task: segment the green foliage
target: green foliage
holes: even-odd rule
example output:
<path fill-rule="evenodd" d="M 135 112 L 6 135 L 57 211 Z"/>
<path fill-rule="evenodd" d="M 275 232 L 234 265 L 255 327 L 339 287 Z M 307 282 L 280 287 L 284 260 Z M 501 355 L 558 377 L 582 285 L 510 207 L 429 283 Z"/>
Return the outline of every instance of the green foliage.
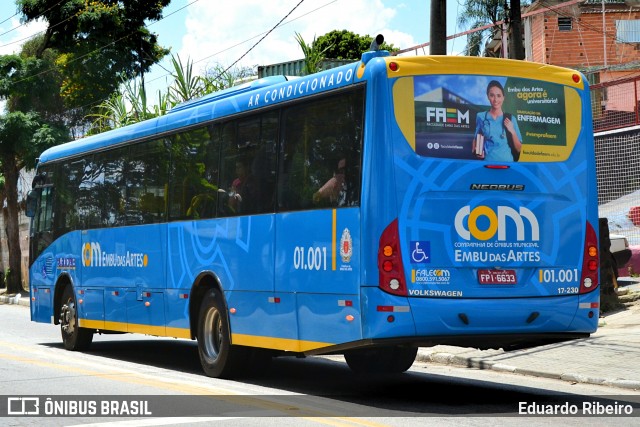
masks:
<path fill-rule="evenodd" d="M 22 69 L 22 62 L 18 56 L 14 55 L 2 55 L 0 58 L 0 98 L 6 100 L 11 95 L 14 85 L 15 78 L 14 77 L 17 72 Z"/>
<path fill-rule="evenodd" d="M 60 143 L 68 138 L 68 134 L 66 130 L 63 126 L 49 124 L 42 121 L 38 114 L 32 111 L 27 113 L 19 111 L 16 111 L 0 116 L 0 155 L 4 157 L 7 156 L 15 156 L 18 167 L 22 167 L 35 168 L 35 158 L 45 149 Z"/>
<path fill-rule="evenodd" d="M 475 29 L 490 24 L 494 24 L 498 21 L 504 18 L 504 2 L 497 0 L 466 0 L 464 4 L 461 12 L 458 16 L 458 25 L 461 27 L 467 27 L 471 29 Z M 496 31 L 501 31 L 498 26 L 493 28 L 475 32 L 467 35 L 467 44 L 465 48 L 465 55 L 470 56 L 482 56 L 484 48 L 483 41 L 486 37 L 493 36 Z"/>
<path fill-rule="evenodd" d="M 324 52 L 324 57 L 332 59 L 359 60 L 362 54 L 370 49 L 371 42 L 373 41 L 373 37 L 368 35 L 363 36 L 346 30 L 334 30 L 317 38 L 312 45 L 317 51 Z M 392 45 L 385 42 L 381 45 L 381 50 L 386 50 L 393 52 L 400 50 Z"/>
<path fill-rule="evenodd" d="M 129 114 L 127 103 L 125 97 L 119 93 L 114 93 L 108 100 L 104 101 L 95 108 L 96 112 L 88 115 L 87 117 L 93 120 L 92 124 L 89 130 L 88 134 L 95 134 L 104 132 L 116 128 L 125 126 L 134 123 L 133 116 Z"/>
<path fill-rule="evenodd" d="M 187 60 L 185 64 L 178 56 L 172 56 L 173 70 L 171 74 L 173 81 L 164 93 L 158 91 L 156 104 L 152 106 L 148 105 L 146 92 L 143 86 L 137 84 L 136 80 L 121 81 L 120 90 L 116 92 L 107 100 L 99 104 L 87 118 L 93 121 L 88 134 L 94 134 L 125 126 L 148 119 L 166 114 L 169 110 L 179 104 L 231 86 L 238 80 L 254 74 L 252 69 L 248 68 L 229 71 L 219 65 L 207 71 L 204 76 L 195 75 L 193 71 L 193 61 Z"/>
<path fill-rule="evenodd" d="M 320 71 L 320 64 L 325 58 L 325 53 L 334 46 L 331 45 L 321 48 L 317 46 L 315 36 L 311 45 L 308 45 L 300 34 L 296 32 L 295 34 L 296 40 L 304 53 L 304 64 L 303 75 L 308 75 Z"/>
<path fill-rule="evenodd" d="M 204 87 L 204 93 L 206 94 L 229 88 L 242 82 L 243 80 L 251 78 L 257 74 L 256 68 L 248 67 L 233 68 L 229 69 L 219 64 L 215 64 L 212 68 L 207 69 L 204 76 L 202 78 L 202 83 Z"/>
<path fill-rule="evenodd" d="M 179 57 L 172 56 L 172 64 L 174 68 L 172 75 L 174 82 L 169 88 L 167 96 L 168 96 L 168 102 L 173 105 L 193 99 L 202 96 L 204 91 L 204 87 L 201 77 L 193 75 L 193 62 L 188 59 L 186 65 L 183 65 Z"/>
<path fill-rule="evenodd" d="M 59 91 L 61 79 L 54 62 L 49 58 L 38 58 L 31 56 L 20 56 L 20 66 L 11 75 L 12 84 L 9 93 L 7 107 L 8 111 L 35 111 L 45 120 L 57 122 L 62 121 L 65 110 L 64 104 Z"/>
<path fill-rule="evenodd" d="M 171 0 L 139 0 L 126 2 L 112 0 L 94 1 L 76 0 L 17 0 L 18 9 L 24 14 L 26 22 L 45 18 L 49 26 L 39 45 L 29 50 L 41 58 L 46 49 L 55 49 L 59 54 L 57 62 L 63 78 L 61 92 L 68 108 L 77 108 L 106 99 L 118 88 L 120 81 L 117 76 L 127 80 L 144 73 L 154 64 L 167 54 L 168 50 L 158 46 L 156 35 L 149 32 L 145 26 L 145 22 L 161 19 L 162 10 Z"/>
<path fill-rule="evenodd" d="M 507 3 L 501 0 L 466 0 L 462 5 L 462 9 L 458 16 L 458 24 L 461 28 L 476 29 L 486 25 L 494 24 L 497 22 L 506 18 L 506 12 L 504 7 Z M 465 56 L 480 56 L 485 55 L 483 41 L 494 36 L 502 30 L 498 27 L 487 29 L 471 33 L 467 37 L 467 44 L 465 48 Z M 521 2 L 522 7 L 528 6 L 528 2 Z"/>

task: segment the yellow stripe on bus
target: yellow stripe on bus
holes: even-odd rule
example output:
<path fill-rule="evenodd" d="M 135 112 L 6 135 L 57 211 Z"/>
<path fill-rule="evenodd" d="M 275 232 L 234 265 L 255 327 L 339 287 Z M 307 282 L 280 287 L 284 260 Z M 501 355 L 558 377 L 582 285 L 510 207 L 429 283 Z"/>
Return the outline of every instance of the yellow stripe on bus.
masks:
<path fill-rule="evenodd" d="M 317 342 L 291 339 L 279 338 L 232 333 L 232 343 L 235 345 L 239 345 L 256 347 L 274 349 L 287 351 L 302 352 L 335 345 L 334 343 Z"/>
<path fill-rule="evenodd" d="M 188 328 L 179 328 L 127 323 L 85 319 L 79 319 L 79 326 L 84 328 L 114 331 L 136 333 L 148 335 L 191 339 L 191 333 Z"/>
<path fill-rule="evenodd" d="M 138 324 L 129 324 L 122 322 L 115 322 L 85 319 L 79 319 L 79 326 L 84 328 L 136 333 L 155 336 L 161 336 L 190 339 L 191 335 L 190 330 L 185 328 L 176 328 Z M 232 334 L 232 343 L 236 345 L 240 345 L 257 347 L 288 351 L 303 352 L 334 345 L 334 343 L 319 342 L 300 340 L 242 334 Z"/>
<path fill-rule="evenodd" d="M 336 247 L 336 243 L 337 239 L 336 235 L 337 225 L 337 210 L 333 208 L 332 215 L 332 269 L 334 272 L 337 268 L 336 253 L 337 252 Z"/>

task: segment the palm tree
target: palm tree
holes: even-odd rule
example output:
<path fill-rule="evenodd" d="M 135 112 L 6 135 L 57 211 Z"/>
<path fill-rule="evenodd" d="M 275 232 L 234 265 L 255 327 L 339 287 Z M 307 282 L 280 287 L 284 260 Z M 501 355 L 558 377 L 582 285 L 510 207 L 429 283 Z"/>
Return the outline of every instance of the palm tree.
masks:
<path fill-rule="evenodd" d="M 325 59 L 324 55 L 333 45 L 328 46 L 321 50 L 316 48 L 316 41 L 315 36 L 311 46 L 307 44 L 299 33 L 295 32 L 296 40 L 304 53 L 304 67 L 302 73 L 304 75 L 309 75 L 320 71 L 320 64 Z"/>
<path fill-rule="evenodd" d="M 506 2 L 505 0 L 466 0 L 463 5 L 463 9 L 458 18 L 458 25 L 462 27 L 466 27 L 472 30 L 480 28 L 487 25 L 495 24 L 504 18 Z M 499 27 L 494 27 L 483 30 L 480 30 L 472 33 L 467 36 L 467 45 L 465 49 L 465 55 L 470 56 L 479 56 L 484 55 L 482 41 L 489 35 L 493 38 L 496 32 L 501 30 Z"/>
<path fill-rule="evenodd" d="M 219 65 L 206 72 L 205 76 L 194 75 L 192 60 L 188 60 L 184 64 L 178 56 L 172 56 L 173 69 L 171 76 L 173 80 L 165 92 L 158 91 L 156 104 L 149 106 L 147 99 L 147 95 L 143 85 L 137 83 L 137 80 L 123 81 L 119 91 L 115 93 L 107 100 L 98 105 L 95 113 L 88 114 L 89 118 L 93 119 L 91 128 L 88 133 L 94 134 L 121 127 L 166 114 L 170 109 L 183 102 L 200 97 L 207 94 L 233 86 L 237 81 L 253 74 L 253 69 L 247 67 L 230 71 Z"/>
<path fill-rule="evenodd" d="M 168 101 L 171 106 L 200 97 L 204 94 L 204 85 L 201 77 L 193 74 L 193 61 L 187 59 L 186 65 L 183 65 L 180 58 L 172 55 L 172 64 L 174 69 L 172 76 L 174 80 L 172 85 L 168 88 Z"/>

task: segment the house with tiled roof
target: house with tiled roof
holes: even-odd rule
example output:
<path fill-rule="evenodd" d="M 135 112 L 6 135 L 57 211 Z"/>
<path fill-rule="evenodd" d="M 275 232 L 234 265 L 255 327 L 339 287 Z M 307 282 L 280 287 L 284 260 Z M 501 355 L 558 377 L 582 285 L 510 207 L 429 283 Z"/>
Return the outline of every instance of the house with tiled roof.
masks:
<path fill-rule="evenodd" d="M 640 75 L 640 0 L 576 0 L 572 1 L 550 0 L 537 0 L 523 11 L 524 42 L 527 60 L 579 69 L 587 74 L 592 83 L 614 80 L 636 74 Z"/>

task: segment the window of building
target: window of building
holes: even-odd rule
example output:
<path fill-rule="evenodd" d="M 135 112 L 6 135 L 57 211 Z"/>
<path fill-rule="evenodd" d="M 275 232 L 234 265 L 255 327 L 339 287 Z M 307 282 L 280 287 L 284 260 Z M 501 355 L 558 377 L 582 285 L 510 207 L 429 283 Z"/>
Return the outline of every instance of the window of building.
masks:
<path fill-rule="evenodd" d="M 621 43 L 640 43 L 640 20 L 616 20 L 616 40 Z"/>
<path fill-rule="evenodd" d="M 572 18 L 570 17 L 558 17 L 558 29 L 561 31 L 571 31 L 572 29 Z"/>

